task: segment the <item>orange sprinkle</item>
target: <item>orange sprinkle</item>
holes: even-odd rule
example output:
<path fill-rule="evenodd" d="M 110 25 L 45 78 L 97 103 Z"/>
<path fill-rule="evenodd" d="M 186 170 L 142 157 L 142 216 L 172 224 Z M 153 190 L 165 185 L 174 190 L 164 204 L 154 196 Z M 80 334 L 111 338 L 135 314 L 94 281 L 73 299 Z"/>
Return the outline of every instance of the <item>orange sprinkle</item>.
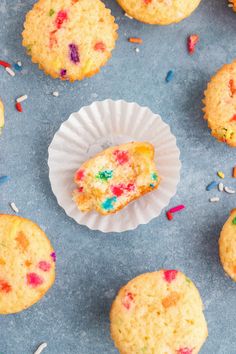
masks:
<path fill-rule="evenodd" d="M 11 285 L 6 281 L 1 279 L 0 280 L 0 291 L 7 293 L 9 293 L 12 289 Z"/>
<path fill-rule="evenodd" d="M 233 268 L 233 271 L 236 275 L 236 264 Z"/>
<path fill-rule="evenodd" d="M 172 292 L 169 296 L 165 297 L 162 301 L 162 305 L 166 308 L 168 308 L 172 306 L 175 306 L 179 300 L 180 299 L 180 295 L 176 292 Z"/>
<path fill-rule="evenodd" d="M 5 265 L 6 263 L 4 259 L 2 258 L 0 258 L 0 265 Z"/>
<path fill-rule="evenodd" d="M 143 42 L 144 41 L 140 38 L 136 37 L 131 37 L 127 40 L 129 40 L 129 42 L 138 44 L 142 44 Z"/>
<path fill-rule="evenodd" d="M 233 169 L 233 173 L 232 174 L 233 178 L 236 178 L 236 165 Z"/>
<path fill-rule="evenodd" d="M 23 232 L 19 232 L 16 238 L 16 240 L 18 244 L 18 245 L 23 251 L 27 250 L 28 246 L 29 246 L 29 242 L 24 233 Z"/>
<path fill-rule="evenodd" d="M 236 121 L 236 114 L 234 114 L 232 118 L 231 117 L 230 122 L 235 121 Z"/>
<path fill-rule="evenodd" d="M 30 267 L 32 264 L 33 263 L 28 260 L 25 261 L 25 266 L 28 267 Z"/>

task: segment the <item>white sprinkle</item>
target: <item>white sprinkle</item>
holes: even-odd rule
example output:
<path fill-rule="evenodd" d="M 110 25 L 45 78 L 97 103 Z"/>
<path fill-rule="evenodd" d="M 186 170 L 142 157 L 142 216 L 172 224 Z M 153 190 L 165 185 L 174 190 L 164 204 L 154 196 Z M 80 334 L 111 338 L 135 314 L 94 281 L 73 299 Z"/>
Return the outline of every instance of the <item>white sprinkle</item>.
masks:
<path fill-rule="evenodd" d="M 228 7 L 231 7 L 229 8 L 233 7 L 233 4 L 228 4 Z"/>
<path fill-rule="evenodd" d="M 235 194 L 235 190 L 231 189 L 232 188 L 225 186 L 227 187 L 224 187 L 225 192 L 229 194 Z"/>
<path fill-rule="evenodd" d="M 59 96 L 59 92 L 58 91 L 54 91 L 52 94 L 53 96 L 58 97 Z"/>
<path fill-rule="evenodd" d="M 224 186 L 222 182 L 221 181 L 218 185 L 218 190 L 221 192 L 223 192 L 224 188 Z"/>
<path fill-rule="evenodd" d="M 19 67 L 22 67 L 22 62 L 20 61 L 18 61 L 17 64 Z"/>
<path fill-rule="evenodd" d="M 6 69 L 7 73 L 13 77 L 15 76 L 15 72 L 9 67 L 4 68 Z"/>
<path fill-rule="evenodd" d="M 13 201 L 12 203 L 11 201 L 10 206 L 15 213 L 18 213 L 19 211 L 19 210 Z"/>
<path fill-rule="evenodd" d="M 140 49 L 139 48 L 135 48 L 135 50 L 138 54 L 140 51 Z"/>
<path fill-rule="evenodd" d="M 219 202 L 220 198 L 218 197 L 213 197 L 209 199 L 209 201 L 214 203 L 215 202 Z"/>
<path fill-rule="evenodd" d="M 129 19 L 133 19 L 133 17 L 132 17 L 126 13 L 125 12 L 125 16 L 129 18 Z"/>
<path fill-rule="evenodd" d="M 20 103 L 26 100 L 27 100 L 28 96 L 26 95 L 22 95 L 24 96 L 21 96 L 15 100 L 19 103 Z"/>
<path fill-rule="evenodd" d="M 34 354 L 41 354 L 43 350 L 47 347 L 47 343 L 42 343 L 38 348 Z"/>

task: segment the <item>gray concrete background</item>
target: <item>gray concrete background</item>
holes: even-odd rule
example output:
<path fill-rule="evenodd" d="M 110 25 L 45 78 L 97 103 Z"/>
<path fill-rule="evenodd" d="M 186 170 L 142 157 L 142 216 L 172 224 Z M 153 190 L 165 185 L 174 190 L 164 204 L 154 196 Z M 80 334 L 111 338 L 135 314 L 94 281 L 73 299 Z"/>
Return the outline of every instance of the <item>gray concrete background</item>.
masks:
<path fill-rule="evenodd" d="M 118 43 L 112 58 L 99 75 L 79 83 L 71 84 L 48 78 L 32 64 L 21 45 L 21 35 L 24 17 L 35 1 L 9 0 L 0 0 L 0 58 L 11 62 L 21 60 L 25 69 L 13 79 L 1 68 L 0 73 L 0 92 L 6 107 L 6 126 L 0 141 L 0 175 L 9 175 L 12 180 L 0 188 L 0 212 L 12 213 L 7 203 L 14 201 L 20 210 L 20 215 L 33 219 L 47 232 L 58 254 L 57 279 L 53 288 L 43 300 L 28 310 L 19 314 L 0 318 L 0 352 L 4 354 L 31 354 L 42 340 L 49 343 L 45 354 L 94 354 L 117 353 L 109 337 L 109 311 L 112 300 L 120 286 L 136 275 L 163 267 L 180 269 L 188 275 L 198 286 L 205 304 L 205 312 L 209 328 L 209 337 L 201 352 L 205 354 L 236 354 L 235 320 L 236 316 L 236 285 L 225 276 L 218 259 L 218 239 L 220 230 L 230 211 L 235 205 L 235 196 L 221 195 L 220 204 L 210 204 L 207 199 L 219 192 L 205 192 L 206 184 L 216 178 L 216 170 L 225 171 L 227 184 L 236 188 L 236 182 L 230 178 L 232 168 L 236 163 L 236 152 L 212 138 L 202 117 L 201 100 L 208 80 L 221 65 L 234 59 L 236 44 L 236 15 L 227 7 L 227 0 L 203 0 L 197 11 L 189 18 L 177 25 L 165 27 L 148 26 L 126 18 L 115 1 L 107 0 L 106 4 L 111 8 L 120 26 Z M 47 148 L 61 123 L 68 118 L 69 114 L 94 101 L 107 98 L 124 99 L 148 106 L 169 124 L 177 139 L 183 165 L 181 179 L 176 197 L 171 201 L 171 207 L 181 202 L 186 204 L 186 211 L 176 216 L 173 222 L 167 222 L 164 213 L 148 225 L 139 227 L 136 231 L 119 234 L 102 234 L 80 226 L 66 216 L 64 212 L 57 204 L 49 183 L 47 161 Z M 198 33 L 201 39 L 195 55 L 191 57 L 186 52 L 186 37 L 192 33 Z M 24 113 L 20 114 L 14 109 L 14 99 L 21 94 L 28 94 L 29 98 L 24 104 Z M 136 46 L 127 42 L 128 36 L 141 36 L 144 42 L 138 54 L 134 50 Z M 168 84 L 164 83 L 166 74 L 171 68 L 175 73 L 174 80 Z M 57 99 L 50 94 L 56 89 L 61 93 Z"/>

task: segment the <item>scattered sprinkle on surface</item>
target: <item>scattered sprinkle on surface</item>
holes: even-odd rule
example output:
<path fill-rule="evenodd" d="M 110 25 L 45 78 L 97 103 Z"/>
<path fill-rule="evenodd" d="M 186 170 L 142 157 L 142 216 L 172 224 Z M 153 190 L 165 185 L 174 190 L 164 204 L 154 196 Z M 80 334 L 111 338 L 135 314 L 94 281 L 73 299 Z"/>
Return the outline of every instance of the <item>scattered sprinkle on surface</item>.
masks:
<path fill-rule="evenodd" d="M 218 185 L 218 190 L 221 192 L 223 192 L 224 188 L 224 186 L 222 182 L 221 181 Z"/>
<path fill-rule="evenodd" d="M 235 190 L 229 187 L 225 186 L 224 189 L 225 192 L 229 194 L 235 194 Z"/>
<path fill-rule="evenodd" d="M 11 67 L 11 64 L 5 61 L 0 61 L 0 66 L 3 66 L 4 68 L 9 67 Z"/>
<path fill-rule="evenodd" d="M 143 42 L 143 40 L 141 38 L 137 37 L 131 37 L 128 39 L 130 43 L 142 44 Z"/>
<path fill-rule="evenodd" d="M 12 209 L 15 213 L 19 213 L 19 210 L 14 202 L 12 202 L 9 204 Z"/>
<path fill-rule="evenodd" d="M 23 112 L 23 110 L 22 106 L 20 102 L 16 102 L 15 107 L 18 112 Z"/>
<path fill-rule="evenodd" d="M 47 343 L 42 343 L 35 352 L 34 354 L 41 354 L 43 350 L 47 347 Z"/>
<path fill-rule="evenodd" d="M 219 202 L 220 198 L 218 197 L 213 197 L 208 200 L 213 203 Z"/>
<path fill-rule="evenodd" d="M 9 67 L 7 67 L 5 68 L 8 74 L 13 77 L 15 76 L 15 72 Z"/>
<path fill-rule="evenodd" d="M 217 174 L 220 178 L 224 179 L 225 177 L 224 173 L 222 171 L 218 171 Z"/>
<path fill-rule="evenodd" d="M 139 48 L 135 48 L 135 50 L 138 54 L 140 51 L 140 49 Z"/>
<path fill-rule="evenodd" d="M 168 72 L 165 79 L 167 83 L 171 81 L 174 77 L 174 73 L 173 70 L 172 70 L 168 71 Z"/>
<path fill-rule="evenodd" d="M 197 34 L 193 34 L 189 36 L 187 40 L 187 46 L 189 54 L 191 54 L 192 55 L 195 51 L 196 44 L 199 42 L 199 36 Z"/>
<path fill-rule="evenodd" d="M 129 15 L 130 14 L 125 13 L 125 16 L 129 18 L 129 19 L 133 19 L 134 18 Z"/>
<path fill-rule="evenodd" d="M 236 165 L 233 169 L 232 177 L 235 178 L 236 178 Z"/>
<path fill-rule="evenodd" d="M 207 184 L 206 190 L 209 191 L 215 188 L 218 184 L 216 181 L 212 181 L 208 186 Z"/>
<path fill-rule="evenodd" d="M 52 94 L 53 96 L 58 97 L 59 96 L 59 92 L 58 91 L 54 91 Z"/>
<path fill-rule="evenodd" d="M 169 210 L 170 213 L 175 213 L 180 211 L 186 208 L 185 207 L 184 205 L 179 205 L 175 207 L 174 207 Z"/>
<path fill-rule="evenodd" d="M 21 96 L 16 99 L 16 102 L 20 103 L 26 100 L 27 100 L 28 96 L 27 95 L 23 95 Z"/>

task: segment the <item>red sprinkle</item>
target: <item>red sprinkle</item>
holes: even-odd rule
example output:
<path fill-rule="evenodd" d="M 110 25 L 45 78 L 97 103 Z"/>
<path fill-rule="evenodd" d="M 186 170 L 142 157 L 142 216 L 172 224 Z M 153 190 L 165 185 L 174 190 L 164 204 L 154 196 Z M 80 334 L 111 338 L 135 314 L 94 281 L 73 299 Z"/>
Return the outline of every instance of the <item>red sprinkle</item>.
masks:
<path fill-rule="evenodd" d="M 164 271 L 164 279 L 169 283 L 171 283 L 176 278 L 178 271 L 174 270 L 168 270 Z"/>
<path fill-rule="evenodd" d="M 193 34 L 189 36 L 187 42 L 188 51 L 191 55 L 192 54 L 195 52 L 195 47 L 199 40 L 199 36 L 197 34 Z"/>
<path fill-rule="evenodd" d="M 120 197 L 124 192 L 124 188 L 126 187 L 122 184 L 120 184 L 116 186 L 111 186 L 111 190 L 114 195 L 118 197 Z"/>
<path fill-rule="evenodd" d="M 145 5 L 146 4 L 149 4 L 153 1 L 151 0 L 144 0 Z"/>
<path fill-rule="evenodd" d="M 231 92 L 231 96 L 233 96 L 236 92 L 236 88 L 234 82 L 234 81 L 232 78 L 229 82 L 229 87 Z"/>
<path fill-rule="evenodd" d="M 78 187 L 77 189 L 79 193 L 82 193 L 83 191 L 83 187 Z"/>
<path fill-rule="evenodd" d="M 172 216 L 171 212 L 167 211 L 166 213 L 167 219 L 171 221 L 173 218 L 173 214 Z"/>
<path fill-rule="evenodd" d="M 12 289 L 11 285 L 7 282 L 8 281 L 2 280 L 0 278 L 0 291 L 2 292 L 9 293 Z"/>
<path fill-rule="evenodd" d="M 103 52 L 106 50 L 106 45 L 102 42 L 97 42 L 94 47 L 94 50 L 98 51 Z"/>
<path fill-rule="evenodd" d="M 192 354 L 193 350 L 194 349 L 190 349 L 186 347 L 184 348 L 182 348 L 177 351 L 178 354 Z"/>
<path fill-rule="evenodd" d="M 66 21 L 68 18 L 68 16 L 66 11 L 64 10 L 62 10 L 58 12 L 55 22 L 57 29 L 60 29 L 62 26 L 65 20 Z"/>
<path fill-rule="evenodd" d="M 17 111 L 19 112 L 23 112 L 23 110 L 22 106 L 20 102 L 16 102 L 15 106 Z"/>
<path fill-rule="evenodd" d="M 230 119 L 231 123 L 232 121 L 236 121 L 236 114 Z"/>
<path fill-rule="evenodd" d="M 34 288 L 35 288 L 43 283 L 43 280 L 38 274 L 34 273 L 28 273 L 26 277 L 27 279 L 27 284 L 33 287 Z"/>
<path fill-rule="evenodd" d="M 6 68 L 7 67 L 11 67 L 11 64 L 7 62 L 3 61 L 0 61 L 0 66 L 2 66 Z"/>
<path fill-rule="evenodd" d="M 128 156 L 128 152 L 126 151 L 115 150 L 113 154 L 115 155 L 116 159 L 117 162 L 121 165 L 122 165 L 128 162 L 129 158 Z"/>
<path fill-rule="evenodd" d="M 82 181 L 84 178 L 85 174 L 84 170 L 79 170 L 76 172 L 75 179 L 78 181 Z"/>
<path fill-rule="evenodd" d="M 179 205 L 175 207 L 170 209 L 169 212 L 172 213 L 179 212 L 181 210 L 185 209 L 185 206 L 183 205 Z"/>
<path fill-rule="evenodd" d="M 49 262 L 45 261 L 40 261 L 38 265 L 39 269 L 40 269 L 45 272 L 48 272 L 50 270 L 51 266 L 51 264 Z"/>
<path fill-rule="evenodd" d="M 134 301 L 134 297 L 132 293 L 130 292 L 128 292 L 125 296 L 122 302 L 123 306 L 128 310 L 130 309 L 131 305 Z"/>

